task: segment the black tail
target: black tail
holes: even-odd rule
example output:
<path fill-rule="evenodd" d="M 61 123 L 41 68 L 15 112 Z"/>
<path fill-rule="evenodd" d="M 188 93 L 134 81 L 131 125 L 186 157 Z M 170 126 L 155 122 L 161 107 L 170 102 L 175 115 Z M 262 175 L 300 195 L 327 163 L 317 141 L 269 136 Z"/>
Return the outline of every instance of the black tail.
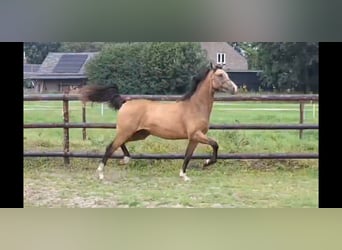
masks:
<path fill-rule="evenodd" d="M 109 107 L 119 110 L 122 105 L 126 101 L 119 95 L 117 86 L 86 86 L 80 89 L 80 100 L 83 102 L 97 102 L 101 103 L 106 102 L 109 104 Z"/>

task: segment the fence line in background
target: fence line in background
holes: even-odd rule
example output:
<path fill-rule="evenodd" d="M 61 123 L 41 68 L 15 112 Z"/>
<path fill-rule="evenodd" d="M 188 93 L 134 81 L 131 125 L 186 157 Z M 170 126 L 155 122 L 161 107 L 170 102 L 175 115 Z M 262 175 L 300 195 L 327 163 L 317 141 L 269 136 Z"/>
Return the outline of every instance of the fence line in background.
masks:
<path fill-rule="evenodd" d="M 313 153 L 246 153 L 242 154 L 238 153 L 233 153 L 229 154 L 219 154 L 216 159 L 317 159 L 319 154 Z M 25 157 L 39 157 L 43 156 L 48 157 L 63 157 L 88 158 L 103 158 L 103 154 L 99 153 L 70 152 L 66 153 L 62 152 L 30 152 L 28 151 L 23 153 Z M 184 159 L 184 154 L 132 154 L 131 157 L 133 159 Z M 192 156 L 192 159 L 207 159 L 211 158 L 211 155 L 207 154 L 197 154 Z M 120 159 L 124 156 L 115 154 L 108 158 Z"/>
<path fill-rule="evenodd" d="M 77 152 L 70 152 L 69 145 L 69 128 L 82 128 L 83 139 L 86 139 L 86 128 L 115 128 L 117 124 L 105 123 L 86 123 L 86 110 L 85 105 L 82 105 L 82 123 L 69 123 L 69 101 L 79 100 L 78 95 L 60 94 L 33 94 L 29 95 L 24 95 L 24 101 L 63 101 L 63 119 L 64 123 L 36 123 L 24 124 L 24 129 L 43 128 L 63 128 L 64 134 L 64 143 L 63 152 L 24 152 L 24 157 L 63 157 L 66 165 L 70 163 L 69 157 L 92 158 L 101 158 L 104 154 Z M 287 102 L 299 102 L 300 117 L 299 118 L 299 124 L 243 124 L 225 125 L 211 124 L 209 129 L 218 129 L 222 130 L 231 129 L 256 129 L 295 130 L 299 130 L 299 135 L 302 139 L 303 129 L 319 129 L 318 124 L 303 124 L 304 120 L 304 103 L 309 103 L 318 102 L 319 96 L 310 94 L 312 95 L 267 95 L 243 96 L 245 95 L 215 97 L 215 101 L 236 101 Z M 255 153 L 253 154 L 222 154 L 218 155 L 218 159 L 318 159 L 318 153 L 266 153 Z M 126 99 L 144 99 L 164 101 L 173 101 L 178 100 L 182 96 L 160 95 L 121 95 Z M 184 159 L 184 154 L 170 154 L 166 155 L 160 154 L 135 154 L 131 158 L 140 159 Z M 210 155 L 194 155 L 193 159 L 205 159 L 210 158 Z M 113 154 L 112 158 L 120 158 L 123 156 Z"/>
<path fill-rule="evenodd" d="M 271 102 L 275 101 L 280 102 L 278 101 L 293 102 L 319 102 L 319 94 L 306 94 L 304 95 L 255 95 L 251 96 L 247 95 L 239 95 L 219 96 L 215 96 L 213 100 L 218 101 L 271 101 Z M 31 95 L 25 94 L 24 97 L 24 101 L 41 101 L 45 100 L 49 101 L 56 100 L 67 100 L 72 101 L 79 100 L 79 95 L 75 94 L 29 94 Z M 120 95 L 126 99 L 144 99 L 164 101 L 176 101 L 180 99 L 182 95 Z"/>
<path fill-rule="evenodd" d="M 231 125 L 211 124 L 208 128 L 215 130 L 228 130 L 226 129 L 235 130 L 240 130 L 238 129 L 245 130 L 302 130 L 306 129 L 307 130 L 317 129 L 320 127 L 316 124 L 235 124 Z M 29 124 L 24 124 L 24 128 L 32 128 L 30 129 L 37 128 L 96 128 L 111 129 L 116 128 L 116 123 L 27 123 Z"/>

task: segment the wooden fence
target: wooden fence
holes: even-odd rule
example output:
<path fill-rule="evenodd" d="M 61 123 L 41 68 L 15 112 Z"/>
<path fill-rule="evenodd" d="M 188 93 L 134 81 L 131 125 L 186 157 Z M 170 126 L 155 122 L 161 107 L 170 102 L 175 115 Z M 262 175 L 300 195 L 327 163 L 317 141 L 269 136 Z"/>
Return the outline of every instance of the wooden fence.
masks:
<path fill-rule="evenodd" d="M 24 95 L 24 101 L 49 101 L 58 100 L 63 101 L 63 123 L 36 123 L 24 124 L 24 129 L 47 128 L 63 128 L 64 132 L 64 143 L 63 152 L 34 152 L 24 151 L 24 157 L 63 157 L 66 164 L 70 164 L 70 157 L 87 158 L 102 158 L 104 154 L 81 152 L 70 152 L 69 147 L 69 128 L 83 128 L 83 138 L 86 139 L 86 128 L 116 128 L 116 124 L 110 123 L 86 123 L 86 119 L 85 106 L 82 107 L 82 123 L 69 123 L 69 101 L 74 100 L 78 100 L 78 95 L 58 94 L 33 94 L 31 95 Z M 211 124 L 209 129 L 230 130 L 234 129 L 245 130 L 255 129 L 264 130 L 299 130 L 299 135 L 302 139 L 303 130 L 318 130 L 318 124 L 303 124 L 304 120 L 304 104 L 310 102 L 318 102 L 318 95 L 257 95 L 253 96 L 236 96 L 216 97 L 214 101 L 251 101 L 274 102 L 294 102 L 299 103 L 299 124 L 243 124 L 225 125 Z M 318 159 L 318 153 L 266 153 L 243 154 L 235 153 L 233 154 L 219 154 L 217 159 Z M 184 159 L 184 154 L 136 154 L 131 156 L 134 159 Z M 180 96 L 148 95 L 132 95 L 126 96 L 122 96 L 127 99 L 138 99 L 142 98 L 152 100 L 171 101 L 179 100 Z M 193 159 L 205 159 L 210 158 L 210 155 L 193 155 Z M 118 155 L 114 155 L 110 158 L 118 158 L 123 157 Z"/>

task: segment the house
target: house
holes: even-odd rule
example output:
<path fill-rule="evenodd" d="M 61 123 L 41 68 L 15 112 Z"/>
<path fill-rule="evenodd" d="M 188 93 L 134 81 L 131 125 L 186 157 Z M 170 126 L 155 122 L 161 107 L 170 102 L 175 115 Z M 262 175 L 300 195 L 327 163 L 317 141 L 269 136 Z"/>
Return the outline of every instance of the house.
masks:
<path fill-rule="evenodd" d="M 28 64 L 24 63 L 24 80 L 27 79 L 28 79 L 37 72 L 38 72 L 39 68 L 40 68 L 40 64 Z"/>
<path fill-rule="evenodd" d="M 34 81 L 30 79 L 39 69 L 40 68 L 40 64 L 26 64 L 26 61 L 24 61 L 24 77 L 23 85 L 25 90 L 34 88 Z"/>
<path fill-rule="evenodd" d="M 206 51 L 208 60 L 215 64 L 222 64 L 224 70 L 228 73 L 230 77 L 236 84 L 240 88 L 244 91 L 251 91 L 258 92 L 261 85 L 260 73 L 263 71 L 259 70 L 248 70 L 248 64 L 247 59 L 243 56 L 236 50 L 230 45 L 226 42 L 201 42 L 201 47 Z"/>
<path fill-rule="evenodd" d="M 230 79 L 232 79 L 237 86 L 242 89 L 243 92 L 247 91 L 258 92 L 260 88 L 261 84 L 261 80 L 260 75 L 263 72 L 260 70 L 229 70 L 226 72 L 228 72 Z M 264 90 L 268 90 L 270 89 L 266 89 Z"/>
<path fill-rule="evenodd" d="M 24 69 L 24 79 L 30 79 L 34 84 L 35 91 L 39 93 L 54 92 L 68 92 L 72 89 L 80 87 L 86 84 L 87 78 L 85 71 L 85 66 L 90 59 L 94 57 L 98 53 L 83 52 L 85 53 L 54 53 L 50 52 L 46 57 L 43 62 L 40 66 L 36 71 L 25 75 L 25 66 Z"/>
<path fill-rule="evenodd" d="M 223 65 L 223 69 L 228 70 L 248 70 L 248 63 L 246 58 L 242 56 L 242 55 L 226 42 L 200 42 L 202 49 L 206 50 L 208 60 L 214 64 L 221 64 Z"/>
<path fill-rule="evenodd" d="M 87 76 L 85 70 L 85 66 L 98 52 L 68 53 L 54 53 L 50 52 L 41 65 L 32 65 L 24 64 L 24 74 L 25 86 L 31 88 L 32 91 L 39 93 L 54 93 L 67 92 L 78 88 L 86 84 L 87 80 Z M 248 66 L 247 59 L 226 42 L 200 42 L 201 47 L 206 51 L 208 60 L 216 64 L 222 64 L 224 69 L 228 72 L 239 87 L 247 85 L 248 89 L 257 89 L 258 83 L 256 77 L 256 72 L 245 73 L 248 71 Z"/>

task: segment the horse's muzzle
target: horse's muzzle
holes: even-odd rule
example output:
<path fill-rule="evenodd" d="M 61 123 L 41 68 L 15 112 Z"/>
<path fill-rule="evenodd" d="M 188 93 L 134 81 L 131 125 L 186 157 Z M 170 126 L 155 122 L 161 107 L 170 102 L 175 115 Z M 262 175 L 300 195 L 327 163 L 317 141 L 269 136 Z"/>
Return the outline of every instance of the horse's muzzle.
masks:
<path fill-rule="evenodd" d="M 221 88 L 220 91 L 227 93 L 229 93 L 233 95 L 237 93 L 237 89 L 233 88 Z"/>
<path fill-rule="evenodd" d="M 231 81 L 230 81 L 226 83 L 222 86 L 221 91 L 226 92 L 228 92 L 233 95 L 237 93 L 238 89 L 235 83 Z"/>

